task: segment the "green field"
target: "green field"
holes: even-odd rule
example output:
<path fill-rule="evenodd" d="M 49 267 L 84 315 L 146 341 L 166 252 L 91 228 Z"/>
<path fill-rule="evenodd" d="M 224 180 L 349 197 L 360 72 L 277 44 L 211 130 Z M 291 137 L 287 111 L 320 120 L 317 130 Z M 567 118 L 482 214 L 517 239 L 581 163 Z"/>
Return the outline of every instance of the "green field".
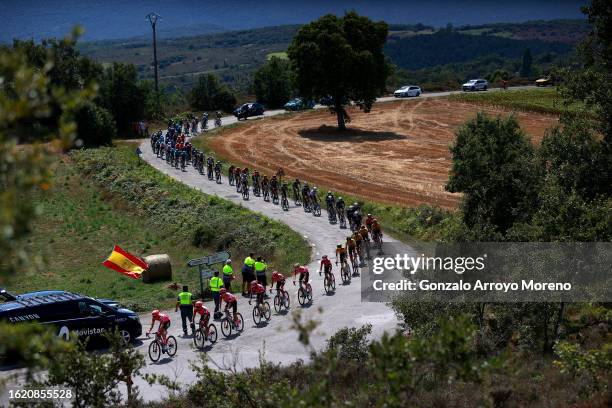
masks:
<path fill-rule="evenodd" d="M 304 262 L 310 257 L 310 249 L 300 236 L 283 225 L 218 198 L 206 195 L 172 180 L 145 164 L 139 164 L 130 147 L 120 147 L 78 151 L 54 163 L 54 182 L 50 193 L 34 198 L 40 202 L 40 215 L 28 240 L 28 253 L 40 254 L 42 267 L 38 271 L 22 272 L 13 277 L 7 286 L 11 291 L 18 292 L 43 289 L 62 289 L 79 292 L 93 296 L 114 298 L 137 310 L 149 310 L 155 307 L 167 307 L 174 302 L 177 291 L 168 287 L 171 282 L 147 284 L 123 276 L 101 265 L 116 244 L 137 255 L 169 253 L 173 264 L 173 282 L 189 284 L 195 293 L 199 282 L 196 271 L 185 267 L 187 260 L 219 250 L 229 250 L 235 260 L 234 268 L 238 275 L 242 256 L 250 250 L 255 250 L 268 259 L 271 266 L 287 272 L 293 262 Z"/>
<path fill-rule="evenodd" d="M 468 102 L 483 105 L 489 105 L 498 107 L 524 111 L 530 111 L 538 113 L 559 115 L 564 112 L 576 113 L 581 106 L 574 104 L 566 106 L 556 88 L 541 88 L 539 89 L 530 89 L 512 90 L 496 92 L 462 93 L 449 96 L 450 100 L 455 101 Z"/>

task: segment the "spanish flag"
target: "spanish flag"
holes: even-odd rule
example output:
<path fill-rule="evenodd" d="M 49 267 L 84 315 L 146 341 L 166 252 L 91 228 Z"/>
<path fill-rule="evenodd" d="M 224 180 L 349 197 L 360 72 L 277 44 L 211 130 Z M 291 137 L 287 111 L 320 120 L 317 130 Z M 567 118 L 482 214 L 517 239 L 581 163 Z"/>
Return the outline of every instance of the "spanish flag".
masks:
<path fill-rule="evenodd" d="M 144 271 L 148 269 L 148 264 L 138 257 L 131 254 L 116 245 L 106 261 L 102 264 L 108 268 L 135 279 L 139 279 Z"/>

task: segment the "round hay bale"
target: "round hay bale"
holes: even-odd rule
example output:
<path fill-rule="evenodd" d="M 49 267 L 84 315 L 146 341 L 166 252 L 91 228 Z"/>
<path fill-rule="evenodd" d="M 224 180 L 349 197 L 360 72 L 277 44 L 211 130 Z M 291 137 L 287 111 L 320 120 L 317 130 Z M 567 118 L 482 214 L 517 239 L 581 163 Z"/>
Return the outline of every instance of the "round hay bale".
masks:
<path fill-rule="evenodd" d="M 151 255 L 144 257 L 145 262 L 149 265 L 149 269 L 144 272 L 142 276 L 143 282 L 148 283 L 165 280 L 172 280 L 172 268 L 170 260 L 169 255 L 165 254 L 157 254 L 155 255 Z"/>

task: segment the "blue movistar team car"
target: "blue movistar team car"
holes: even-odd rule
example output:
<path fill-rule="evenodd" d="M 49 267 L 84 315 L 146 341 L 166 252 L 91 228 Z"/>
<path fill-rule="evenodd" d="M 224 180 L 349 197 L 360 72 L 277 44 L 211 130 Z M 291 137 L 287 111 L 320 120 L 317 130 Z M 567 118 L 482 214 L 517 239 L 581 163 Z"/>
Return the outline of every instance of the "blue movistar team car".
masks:
<path fill-rule="evenodd" d="M 292 111 L 296 111 L 301 110 L 310 109 L 314 108 L 315 104 L 312 100 L 306 102 L 299 98 L 295 98 L 287 102 L 284 106 L 285 110 Z"/>
<path fill-rule="evenodd" d="M 54 290 L 31 292 L 19 295 L 15 295 L 0 288 L 0 320 L 12 323 L 31 322 L 54 326 L 58 335 L 66 339 L 76 335 L 79 339 L 101 337 L 106 333 L 117 329 L 126 343 L 131 342 L 142 334 L 142 327 L 138 315 L 132 311 L 123 308 L 116 302 L 106 299 L 95 299 L 87 296 L 59 290 Z"/>

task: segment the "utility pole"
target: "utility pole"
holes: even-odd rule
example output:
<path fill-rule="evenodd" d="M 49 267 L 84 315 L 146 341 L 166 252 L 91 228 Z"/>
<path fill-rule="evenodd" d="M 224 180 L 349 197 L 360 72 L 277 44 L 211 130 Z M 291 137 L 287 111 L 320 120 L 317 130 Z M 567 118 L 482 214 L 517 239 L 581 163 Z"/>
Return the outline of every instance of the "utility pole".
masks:
<path fill-rule="evenodd" d="M 157 50 L 156 47 L 156 24 L 159 18 L 161 20 L 161 16 L 153 12 L 152 12 L 147 15 L 147 18 L 152 26 L 153 38 L 154 65 L 155 85 L 155 90 L 157 94 L 159 93 L 158 76 Z"/>

